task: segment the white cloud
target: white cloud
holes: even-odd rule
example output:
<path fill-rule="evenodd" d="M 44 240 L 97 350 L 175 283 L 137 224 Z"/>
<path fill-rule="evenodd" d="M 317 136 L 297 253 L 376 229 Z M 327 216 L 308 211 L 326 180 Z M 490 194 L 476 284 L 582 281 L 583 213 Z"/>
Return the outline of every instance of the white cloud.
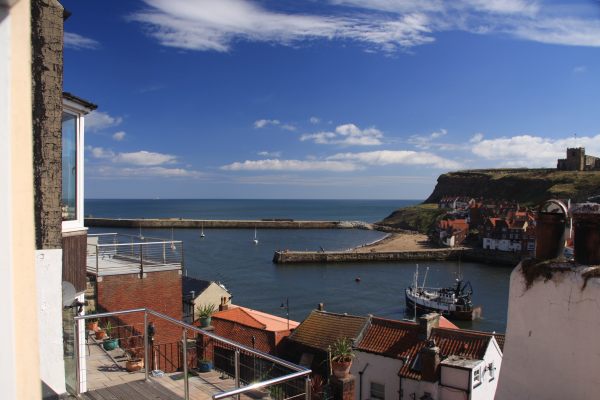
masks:
<path fill-rule="evenodd" d="M 92 132 L 101 131 L 113 127 L 120 125 L 122 121 L 122 117 L 114 117 L 104 112 L 95 110 L 88 114 L 85 118 L 85 129 Z"/>
<path fill-rule="evenodd" d="M 236 162 L 221 167 L 222 170 L 233 171 L 324 171 L 345 172 L 358 170 L 360 167 L 350 162 L 337 161 L 327 160 L 323 161 L 315 160 L 290 160 L 268 159 L 262 160 L 247 160 L 243 162 Z"/>
<path fill-rule="evenodd" d="M 419 148 L 423 149 L 427 149 L 431 147 L 432 141 L 441 138 L 447 134 L 447 129 L 440 129 L 439 131 L 435 131 L 427 135 L 413 135 L 409 137 L 408 142 L 414 145 Z"/>
<path fill-rule="evenodd" d="M 175 163 L 177 160 L 177 156 L 154 152 L 149 152 L 144 150 L 135 152 L 127 152 L 115 153 L 114 151 L 100 147 L 87 146 L 87 150 L 91 152 L 93 158 L 100 159 L 107 159 L 114 163 L 118 163 L 145 166 L 151 166 Z"/>
<path fill-rule="evenodd" d="M 258 129 L 263 128 L 269 125 L 273 125 L 275 126 L 280 124 L 280 121 L 275 119 L 270 120 L 268 119 L 261 119 L 254 122 L 254 127 Z"/>
<path fill-rule="evenodd" d="M 319 124 L 321 121 L 321 119 L 317 117 L 312 116 L 312 117 L 309 118 L 309 122 L 312 124 Z"/>
<path fill-rule="evenodd" d="M 89 49 L 95 49 L 99 47 L 100 43 L 93 39 L 85 37 L 81 35 L 74 33 L 64 31 L 64 47 L 76 50 Z"/>
<path fill-rule="evenodd" d="M 132 152 L 126 153 L 118 153 L 114 159 L 114 162 L 145 166 L 161 165 L 163 164 L 172 163 L 176 161 L 177 157 L 173 155 L 159 153 L 153 152 L 143 151 Z"/>
<path fill-rule="evenodd" d="M 477 143 L 482 141 L 484 137 L 485 136 L 481 133 L 477 133 L 473 135 L 469 141 L 469 143 Z"/>
<path fill-rule="evenodd" d="M 472 152 L 476 155 L 487 160 L 497 161 L 499 166 L 547 167 L 555 167 L 558 158 L 565 158 L 565 152 L 568 147 L 586 147 L 586 154 L 596 155 L 600 155 L 600 134 L 592 137 L 587 136 L 574 138 L 566 138 L 554 139 L 528 135 L 523 135 L 482 140 L 473 145 Z"/>
<path fill-rule="evenodd" d="M 89 174 L 91 178 L 121 179 L 126 178 L 197 178 L 205 176 L 205 174 L 201 172 L 182 168 L 169 168 L 157 166 L 147 167 L 129 167 L 99 166 L 93 166 L 90 168 L 86 169 L 86 174 Z"/>
<path fill-rule="evenodd" d="M 256 154 L 262 157 L 278 158 L 281 157 L 281 152 L 278 151 L 276 152 L 262 151 Z"/>
<path fill-rule="evenodd" d="M 354 145 L 359 146 L 365 146 L 382 145 L 383 132 L 373 127 L 361 130 L 359 127 L 353 124 L 345 124 L 337 126 L 334 132 L 319 132 L 311 134 L 303 134 L 300 138 L 301 141 L 312 141 L 318 144 L 334 144 L 346 146 Z"/>
<path fill-rule="evenodd" d="M 112 135 L 113 140 L 117 141 L 121 141 L 125 138 L 126 134 L 124 131 L 118 131 Z"/>
<path fill-rule="evenodd" d="M 376 166 L 382 166 L 398 164 L 401 165 L 419 165 L 444 169 L 459 169 L 461 164 L 452 160 L 443 158 L 437 155 L 427 152 L 420 152 L 401 150 L 396 151 L 390 150 L 352 153 L 339 153 L 329 157 L 328 160 L 333 160 L 359 163 Z"/>
<path fill-rule="evenodd" d="M 587 70 L 587 66 L 583 65 L 579 66 L 577 66 L 573 68 L 572 72 L 576 74 L 580 74 L 586 72 Z"/>
<path fill-rule="evenodd" d="M 287 130 L 290 131 L 296 131 L 297 127 L 291 124 L 283 124 L 282 126 L 281 124 L 281 129 Z"/>
<path fill-rule="evenodd" d="M 241 40 L 289 45 L 302 40 L 319 39 L 345 39 L 357 41 L 389 51 L 432 42 L 433 38 L 429 36 L 430 30 L 426 25 L 427 17 L 416 13 L 405 15 L 374 18 L 368 14 L 356 13 L 337 17 L 279 12 L 268 10 L 257 2 L 241 0 L 202 0 L 191 2 L 184 0 L 145 0 L 147 8 L 132 15 L 131 19 L 144 24 L 148 34 L 155 38 L 164 46 L 193 50 L 210 50 L 224 52 L 229 51 L 232 43 Z"/>

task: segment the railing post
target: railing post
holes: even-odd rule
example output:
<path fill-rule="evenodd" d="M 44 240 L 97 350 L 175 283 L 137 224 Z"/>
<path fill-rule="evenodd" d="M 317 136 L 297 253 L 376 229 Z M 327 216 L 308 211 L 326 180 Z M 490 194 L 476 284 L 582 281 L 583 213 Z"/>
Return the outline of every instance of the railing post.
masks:
<path fill-rule="evenodd" d="M 311 384 L 311 379 L 309 375 L 307 375 L 305 379 L 305 400 L 310 400 L 311 398 L 311 389 L 312 391 Z"/>
<path fill-rule="evenodd" d="M 239 388 L 240 386 L 240 353 L 239 349 L 236 349 L 235 354 L 234 364 L 235 374 L 235 388 Z M 236 396 L 238 400 L 240 399 L 240 395 L 239 394 Z"/>
<path fill-rule="evenodd" d="M 98 278 L 99 274 L 99 247 L 100 246 L 96 245 L 96 275 Z"/>
<path fill-rule="evenodd" d="M 163 264 L 166 264 L 166 242 L 163 242 Z"/>
<path fill-rule="evenodd" d="M 183 355 L 182 359 L 183 363 L 184 387 L 184 399 L 189 400 L 189 380 L 188 376 L 187 353 L 187 335 L 186 328 L 183 328 L 182 341 L 182 345 Z"/>
<path fill-rule="evenodd" d="M 140 248 L 139 252 L 140 256 L 140 264 L 141 278 L 145 277 L 144 276 L 143 258 L 143 246 L 144 245 L 140 244 Z"/>
<path fill-rule="evenodd" d="M 80 351 L 79 344 L 79 324 L 77 320 L 74 320 L 74 339 L 73 345 L 76 369 L 76 393 L 78 397 L 81 393 L 81 368 L 79 355 Z"/>
<path fill-rule="evenodd" d="M 149 340 L 148 335 L 148 319 L 147 312 L 148 311 L 144 310 L 144 358 L 145 380 L 148 381 L 149 379 L 149 364 L 150 364 L 148 344 Z"/>

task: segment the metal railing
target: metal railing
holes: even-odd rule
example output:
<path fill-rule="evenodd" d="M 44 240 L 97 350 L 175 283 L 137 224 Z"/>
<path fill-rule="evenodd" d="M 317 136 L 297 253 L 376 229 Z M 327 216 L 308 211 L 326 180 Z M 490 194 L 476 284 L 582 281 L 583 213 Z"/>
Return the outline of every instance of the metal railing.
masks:
<path fill-rule="evenodd" d="M 98 276 L 134 273 L 141 273 L 178 269 L 183 268 L 184 256 L 183 241 L 129 235 L 113 233 L 104 233 L 102 234 L 89 234 L 87 245 L 87 271 Z"/>
<path fill-rule="evenodd" d="M 139 329 L 134 328 L 135 323 L 129 325 L 127 330 L 136 338 L 143 338 L 144 372 L 144 379 L 148 382 L 154 359 L 151 354 L 155 349 L 150 342 L 149 325 L 151 316 L 154 322 L 161 321 L 182 329 L 181 344 L 181 367 L 184 385 L 183 398 L 189 400 L 190 392 L 190 386 L 188 354 L 190 338 L 189 333 L 195 334 L 200 339 L 212 341 L 212 349 L 215 364 L 217 364 L 218 350 L 232 354 L 233 368 L 228 371 L 221 369 L 221 373 L 231 375 L 235 383 L 234 389 L 221 391 L 212 395 L 212 400 L 218 400 L 231 397 L 240 400 L 240 395 L 258 390 L 271 389 L 275 400 L 287 400 L 303 398 L 309 400 L 311 396 L 311 370 L 269 354 L 246 346 L 150 309 L 144 308 L 134 309 L 78 316 L 74 317 L 74 343 L 80 343 L 80 332 L 78 328 L 80 321 L 91 319 L 111 319 L 116 320 L 134 315 L 141 321 L 139 314 L 143 314 L 143 323 L 139 322 Z M 86 357 L 81 355 L 82 347 L 75 344 L 76 374 L 77 381 L 76 390 L 77 395 L 81 395 L 82 381 L 86 375 L 81 362 Z M 256 369 L 258 365 L 269 367 L 247 373 L 249 369 Z M 247 376 L 254 376 L 251 382 Z"/>

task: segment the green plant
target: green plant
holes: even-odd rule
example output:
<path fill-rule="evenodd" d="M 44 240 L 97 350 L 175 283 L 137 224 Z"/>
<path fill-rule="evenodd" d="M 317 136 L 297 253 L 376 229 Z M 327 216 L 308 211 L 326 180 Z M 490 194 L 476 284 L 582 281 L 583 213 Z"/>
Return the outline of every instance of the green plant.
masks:
<path fill-rule="evenodd" d="M 207 318 L 209 317 L 215 312 L 216 308 L 214 304 L 203 304 L 197 308 L 199 318 Z"/>
<path fill-rule="evenodd" d="M 350 362 L 355 356 L 353 348 L 353 344 L 351 339 L 345 337 L 343 338 L 339 338 L 335 341 L 331 347 L 331 351 L 332 361 L 337 362 Z"/>
<path fill-rule="evenodd" d="M 90 316 L 98 313 L 97 312 L 94 308 L 93 308 L 86 312 L 86 315 Z M 93 317 L 91 318 L 87 318 L 87 321 L 91 323 L 96 322 L 98 322 L 98 318 Z"/>
<path fill-rule="evenodd" d="M 113 329 L 112 325 L 110 321 L 108 321 L 105 326 L 104 331 L 105 331 L 107 336 L 110 337 Z"/>

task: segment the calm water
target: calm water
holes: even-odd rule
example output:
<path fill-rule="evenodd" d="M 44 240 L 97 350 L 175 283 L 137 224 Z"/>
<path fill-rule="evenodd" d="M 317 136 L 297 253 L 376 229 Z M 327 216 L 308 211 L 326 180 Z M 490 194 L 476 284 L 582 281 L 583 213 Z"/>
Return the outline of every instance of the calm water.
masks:
<path fill-rule="evenodd" d="M 336 265 L 309 264 L 284 266 L 272 264 L 273 251 L 279 249 L 318 250 L 321 246 L 327 250 L 345 249 L 376 240 L 384 235 L 379 232 L 356 230 L 258 230 L 259 245 L 253 245 L 253 230 L 205 229 L 206 238 L 200 239 L 198 230 L 183 229 L 174 231 L 175 240 L 184 240 L 186 267 L 189 275 L 223 282 L 233 294 L 235 303 L 278 315 L 285 316 L 279 305 L 289 296 L 290 318 L 301 321 L 320 302 L 325 303 L 326 310 L 361 315 L 371 314 L 384 317 L 400 319 L 404 317 L 404 288 L 412 282 L 415 263 L 342 264 Z M 378 221 L 398 207 L 415 202 L 405 201 L 229 200 L 86 200 L 86 213 L 96 216 L 129 217 L 175 217 L 216 219 L 239 218 L 244 219 L 277 218 Z M 483 306 L 484 319 L 461 325 L 467 328 L 501 332 L 505 331 L 509 276 L 512 268 L 474 263 L 463 263 L 460 267 L 463 276 L 473 284 L 475 302 Z M 426 266 L 430 267 L 427 279 L 427 286 L 445 286 L 452 283 L 459 268 L 455 262 L 430 262 L 420 264 L 421 278 Z M 144 230 L 148 235 L 171 238 L 171 230 Z M 93 232 L 115 231 L 137 235 L 138 230 L 94 228 Z M 359 283 L 354 282 L 356 277 L 362 278 Z"/>

